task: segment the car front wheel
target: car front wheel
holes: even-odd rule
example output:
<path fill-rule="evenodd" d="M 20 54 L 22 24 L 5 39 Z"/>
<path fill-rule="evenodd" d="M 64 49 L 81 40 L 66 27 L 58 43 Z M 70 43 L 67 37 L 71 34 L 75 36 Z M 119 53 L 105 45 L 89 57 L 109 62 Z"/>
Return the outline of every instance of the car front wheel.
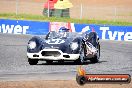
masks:
<path fill-rule="evenodd" d="M 39 62 L 38 61 L 37 59 L 32 59 L 28 58 L 28 61 L 30 65 L 35 65 Z"/>
<path fill-rule="evenodd" d="M 79 58 L 75 61 L 76 63 L 83 64 L 84 62 L 85 56 L 84 49 L 82 49 L 80 53 L 80 54 Z"/>

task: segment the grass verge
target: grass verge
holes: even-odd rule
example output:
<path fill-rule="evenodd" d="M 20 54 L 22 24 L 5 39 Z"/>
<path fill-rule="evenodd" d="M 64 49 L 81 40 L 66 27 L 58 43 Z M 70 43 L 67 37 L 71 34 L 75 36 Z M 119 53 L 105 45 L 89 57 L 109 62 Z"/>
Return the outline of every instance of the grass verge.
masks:
<path fill-rule="evenodd" d="M 5 19 L 12 19 L 17 20 L 15 19 L 20 20 L 28 20 L 39 21 L 43 21 L 58 22 L 67 22 L 76 23 L 91 24 L 95 24 L 110 25 L 115 25 L 128 26 L 132 26 L 132 22 L 127 22 L 115 21 L 101 20 L 95 20 L 81 19 L 66 18 L 62 17 L 64 18 L 60 17 L 49 17 L 49 18 L 45 16 L 39 15 L 25 14 L 20 14 L 16 15 L 15 13 L 0 13 L 0 18 Z"/>

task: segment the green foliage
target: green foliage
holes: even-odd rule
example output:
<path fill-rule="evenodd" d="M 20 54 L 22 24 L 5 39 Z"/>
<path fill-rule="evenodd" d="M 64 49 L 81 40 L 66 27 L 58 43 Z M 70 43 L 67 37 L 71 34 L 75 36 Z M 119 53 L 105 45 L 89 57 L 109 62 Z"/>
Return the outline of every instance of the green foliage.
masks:
<path fill-rule="evenodd" d="M 128 26 L 132 26 L 132 22 L 128 22 L 116 21 L 100 20 L 95 20 L 81 19 L 75 19 L 69 18 L 55 17 L 49 17 L 49 18 L 45 16 L 39 15 L 25 14 L 20 14 L 16 15 L 15 13 L 0 13 L 0 19 L 13 19 L 17 20 L 15 19 L 20 20 L 28 20 L 39 21 L 43 21 L 58 22 L 65 22 L 78 23 L 83 24 L 81 23 L 86 24 L 91 24 L 106 25 L 117 25 Z"/>

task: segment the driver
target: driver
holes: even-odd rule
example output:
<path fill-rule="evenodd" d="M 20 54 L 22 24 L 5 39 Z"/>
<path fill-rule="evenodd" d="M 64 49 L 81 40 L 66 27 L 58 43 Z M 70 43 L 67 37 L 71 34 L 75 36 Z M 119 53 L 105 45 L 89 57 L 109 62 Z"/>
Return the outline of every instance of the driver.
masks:
<path fill-rule="evenodd" d="M 62 27 L 59 29 L 59 33 L 61 37 L 66 37 L 67 36 L 67 32 L 69 32 L 69 29 L 65 28 L 66 27 Z"/>

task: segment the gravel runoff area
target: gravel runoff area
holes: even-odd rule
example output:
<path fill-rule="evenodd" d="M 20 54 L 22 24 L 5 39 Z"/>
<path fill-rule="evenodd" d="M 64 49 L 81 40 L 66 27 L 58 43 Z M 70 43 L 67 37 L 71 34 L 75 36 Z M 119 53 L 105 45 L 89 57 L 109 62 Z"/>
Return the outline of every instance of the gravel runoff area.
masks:
<path fill-rule="evenodd" d="M 120 84 L 122 85 L 118 84 L 86 84 L 82 86 L 78 85 L 75 80 L 51 80 L 53 81 L 49 80 L 35 80 L 31 81 L 12 81 L 4 82 L 0 82 L 0 88 L 132 88 L 132 82 L 129 84 Z"/>

